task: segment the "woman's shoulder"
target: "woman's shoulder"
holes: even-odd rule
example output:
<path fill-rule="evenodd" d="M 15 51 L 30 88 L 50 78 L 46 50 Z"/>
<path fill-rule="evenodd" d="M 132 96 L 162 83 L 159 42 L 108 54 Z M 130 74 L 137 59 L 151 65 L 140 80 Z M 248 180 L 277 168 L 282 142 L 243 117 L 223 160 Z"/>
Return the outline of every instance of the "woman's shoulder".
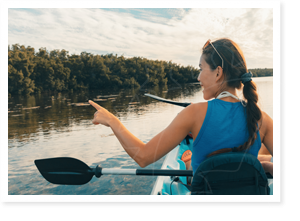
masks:
<path fill-rule="evenodd" d="M 266 112 L 262 111 L 261 112 L 261 118 L 258 122 L 259 130 L 261 133 L 261 134 L 265 134 L 273 128 L 273 120 Z"/>
<path fill-rule="evenodd" d="M 270 124 L 271 123 L 273 123 L 273 119 L 264 111 L 261 111 L 261 119 L 259 121 L 262 126 L 266 126 Z"/>
<path fill-rule="evenodd" d="M 206 112 L 208 104 L 207 102 L 199 102 L 197 103 L 192 103 L 181 111 L 183 117 L 188 118 L 194 118 L 200 115 L 206 114 Z"/>
<path fill-rule="evenodd" d="M 206 114 L 206 113 L 208 106 L 208 102 L 200 102 L 196 103 L 193 103 L 186 108 L 191 115 L 191 116 L 195 117 L 198 116 L 205 116 Z"/>
<path fill-rule="evenodd" d="M 189 106 L 191 109 L 196 110 L 196 111 L 200 109 L 200 110 L 203 109 L 207 109 L 208 103 L 209 102 L 199 102 L 197 103 L 193 103 L 190 105 Z"/>

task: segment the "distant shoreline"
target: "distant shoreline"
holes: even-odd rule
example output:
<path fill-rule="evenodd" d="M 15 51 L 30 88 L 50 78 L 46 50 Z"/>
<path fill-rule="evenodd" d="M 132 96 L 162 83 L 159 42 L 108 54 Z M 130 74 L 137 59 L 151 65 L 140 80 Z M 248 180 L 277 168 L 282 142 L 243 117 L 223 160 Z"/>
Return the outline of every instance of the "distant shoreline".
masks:
<path fill-rule="evenodd" d="M 57 91 L 55 92 L 93 90 L 109 88 L 117 89 L 164 86 L 180 85 L 197 82 L 197 78 L 199 74 L 199 69 L 191 66 L 182 66 L 171 61 L 157 60 L 152 60 L 141 57 L 126 58 L 122 55 L 120 56 L 111 54 L 99 55 L 83 52 L 79 55 L 69 55 L 69 52 L 65 50 L 59 50 L 47 51 L 46 48 L 41 48 L 36 53 L 34 48 L 28 46 L 27 48 L 23 45 L 16 44 L 8 47 L 8 95 L 22 95 L 39 94 L 48 91 Z M 273 69 L 261 69 L 247 69 L 252 72 L 254 77 L 269 76 L 273 76 Z"/>

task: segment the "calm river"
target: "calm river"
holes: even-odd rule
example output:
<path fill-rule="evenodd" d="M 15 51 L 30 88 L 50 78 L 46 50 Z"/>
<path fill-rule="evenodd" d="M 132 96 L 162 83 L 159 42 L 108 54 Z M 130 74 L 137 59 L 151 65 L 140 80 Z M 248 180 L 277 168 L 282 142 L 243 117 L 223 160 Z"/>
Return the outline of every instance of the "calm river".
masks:
<path fill-rule="evenodd" d="M 172 119 L 184 108 L 159 102 L 143 95 L 145 92 L 169 99 L 195 103 L 203 100 L 199 84 L 190 84 L 183 87 L 158 88 L 143 90 L 101 91 L 90 93 L 69 93 L 41 95 L 26 97 L 13 97 L 8 100 L 8 195 L 96 195 L 146 195 L 150 193 L 156 177 L 138 176 L 103 176 L 99 179 L 94 177 L 90 182 L 84 185 L 74 186 L 55 185 L 48 182 L 41 176 L 34 164 L 35 159 L 58 157 L 73 157 L 79 159 L 92 167 L 99 165 L 104 168 L 140 168 L 125 152 L 110 128 L 99 125 L 95 126 L 91 122 L 95 109 L 86 103 L 88 99 L 93 100 L 118 116 L 122 123 L 136 136 L 145 143 L 171 123 Z M 273 77 L 254 78 L 258 88 L 261 108 L 273 118 Z M 160 168 L 164 158 L 146 168 Z"/>

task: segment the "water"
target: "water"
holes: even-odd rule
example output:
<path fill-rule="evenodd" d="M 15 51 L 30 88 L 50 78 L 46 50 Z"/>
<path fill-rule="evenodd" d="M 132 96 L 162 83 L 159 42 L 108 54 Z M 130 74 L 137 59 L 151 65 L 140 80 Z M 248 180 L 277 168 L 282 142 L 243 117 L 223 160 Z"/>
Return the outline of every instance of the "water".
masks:
<path fill-rule="evenodd" d="M 103 194 L 114 195 L 146 195 L 150 193 L 156 177 L 115 175 L 103 176 L 99 179 L 95 177 L 87 184 L 78 186 L 55 185 L 48 182 L 41 176 L 34 164 L 34 160 L 55 157 L 73 157 L 79 159 L 92 167 L 99 165 L 105 168 L 140 168 L 125 152 L 110 128 L 99 125 L 95 126 L 91 122 L 95 109 L 90 106 L 85 106 L 88 99 L 93 99 L 100 95 L 115 95 L 104 101 L 96 101 L 101 105 L 118 116 L 121 121 L 133 134 L 145 143 L 171 123 L 172 119 L 184 108 L 178 106 L 162 103 L 144 96 L 143 93 L 148 92 L 169 99 L 195 103 L 203 100 L 201 91 L 198 84 L 191 84 L 181 88 L 156 88 L 146 91 L 131 90 L 111 91 L 100 91 L 92 93 L 70 94 L 72 93 L 60 94 L 37 95 L 28 97 L 14 97 L 9 99 L 8 128 L 8 193 L 12 195 L 39 195 L 43 194 L 50 195 L 99 195 Z M 260 107 L 273 118 L 273 77 L 255 79 L 260 95 Z M 147 167 L 157 169 L 161 167 L 164 159 L 164 158 Z"/>

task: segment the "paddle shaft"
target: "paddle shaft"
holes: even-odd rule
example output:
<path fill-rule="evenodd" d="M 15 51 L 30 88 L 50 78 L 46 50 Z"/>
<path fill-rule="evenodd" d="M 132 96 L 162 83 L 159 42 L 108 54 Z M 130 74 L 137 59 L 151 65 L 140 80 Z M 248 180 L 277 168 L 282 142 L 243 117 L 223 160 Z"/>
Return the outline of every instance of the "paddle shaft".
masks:
<path fill-rule="evenodd" d="M 193 172 L 190 170 L 179 170 L 159 169 L 154 169 L 156 170 L 148 169 L 104 169 L 100 167 L 98 167 L 95 169 L 90 171 L 86 171 L 86 173 L 89 173 L 94 174 L 95 172 L 96 177 L 100 177 L 102 175 L 133 175 L 152 176 L 193 176 Z M 48 174 L 57 175 L 79 175 L 82 173 L 74 172 L 47 172 Z M 266 174 L 267 178 L 271 179 L 273 178 L 271 174 L 267 173 Z"/>
<path fill-rule="evenodd" d="M 104 169 L 98 166 L 94 169 L 95 175 L 96 177 L 100 177 L 102 175 L 133 175 L 152 176 L 193 176 L 193 171 L 191 170 L 180 170 L 160 169 Z M 273 179 L 273 177 L 270 173 L 266 173 L 267 178 L 272 179 Z"/>
<path fill-rule="evenodd" d="M 102 175 L 133 175 L 152 176 L 193 176 L 193 171 L 189 170 L 179 170 L 159 169 L 105 169 L 98 166 L 97 166 L 94 171 L 95 172 L 95 176 L 98 177 Z"/>
<path fill-rule="evenodd" d="M 151 94 L 146 93 L 145 95 L 144 93 L 144 95 L 160 101 L 163 102 L 176 105 L 179 106 L 186 107 L 190 105 L 191 103 L 182 102 L 178 102 L 170 100 L 165 99 Z"/>

